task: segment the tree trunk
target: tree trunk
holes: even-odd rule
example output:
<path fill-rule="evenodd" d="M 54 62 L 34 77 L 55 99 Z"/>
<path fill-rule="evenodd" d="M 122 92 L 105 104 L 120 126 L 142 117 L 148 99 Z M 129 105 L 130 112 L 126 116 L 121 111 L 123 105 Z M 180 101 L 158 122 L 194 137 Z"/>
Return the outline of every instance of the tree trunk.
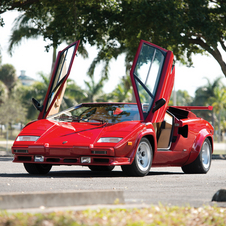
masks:
<path fill-rule="evenodd" d="M 215 48 L 207 44 L 207 42 L 205 42 L 199 37 L 198 37 L 194 39 L 190 38 L 189 41 L 190 43 L 198 45 L 208 52 L 210 54 L 213 56 L 220 66 L 223 73 L 226 78 L 226 64 L 223 59 L 222 55 L 217 47 Z M 222 42 L 220 42 L 221 45 L 224 51 L 226 51 L 226 48 Z"/>
<path fill-rule="evenodd" d="M 56 56 L 57 52 L 56 54 L 57 48 L 55 47 L 53 47 L 53 53 L 52 60 L 51 71 L 50 75 L 51 77 L 55 64 L 56 60 Z"/>

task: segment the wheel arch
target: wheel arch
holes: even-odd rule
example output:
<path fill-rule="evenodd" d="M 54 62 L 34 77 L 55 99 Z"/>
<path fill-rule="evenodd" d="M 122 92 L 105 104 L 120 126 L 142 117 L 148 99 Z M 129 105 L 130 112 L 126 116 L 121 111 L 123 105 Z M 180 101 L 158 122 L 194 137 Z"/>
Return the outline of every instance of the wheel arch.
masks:
<path fill-rule="evenodd" d="M 212 150 L 212 154 L 213 152 L 213 137 L 209 136 L 205 137 L 208 139 L 209 139 L 209 140 L 211 144 Z"/>
<path fill-rule="evenodd" d="M 139 136 L 139 139 L 137 139 L 137 143 L 136 148 L 133 154 L 134 154 L 132 162 L 130 165 L 121 165 L 121 167 L 123 171 L 126 175 L 133 176 L 144 176 L 148 174 L 152 165 L 154 154 L 153 148 L 155 140 L 154 139 L 153 135 L 146 134 L 142 136 Z M 139 152 L 138 153 L 138 154 L 135 153 Z"/>
<path fill-rule="evenodd" d="M 145 137 L 143 138 L 147 138 L 150 143 L 152 147 L 153 157 L 154 159 L 155 154 L 155 150 L 157 146 L 157 145 L 154 139 L 153 135 L 149 134 L 144 136 L 141 138 Z"/>
<path fill-rule="evenodd" d="M 195 160 L 198 156 L 201 150 L 203 144 L 206 138 L 207 139 L 210 141 L 212 149 L 212 154 L 213 152 L 213 138 L 211 134 L 205 129 L 204 129 L 200 131 L 198 135 L 194 141 L 193 146 L 191 148 L 190 155 L 187 161 L 184 165 L 190 164 L 191 162 L 195 161 Z"/>
<path fill-rule="evenodd" d="M 133 151 L 130 156 L 131 160 L 131 164 L 133 162 L 136 152 L 138 146 L 142 138 L 147 138 L 150 143 L 152 147 L 153 154 L 153 158 L 154 160 L 155 153 L 157 149 L 157 144 L 155 132 L 153 127 L 153 131 L 152 129 L 144 132 L 145 133 L 140 133 L 136 141 L 136 145 L 134 147 Z"/>

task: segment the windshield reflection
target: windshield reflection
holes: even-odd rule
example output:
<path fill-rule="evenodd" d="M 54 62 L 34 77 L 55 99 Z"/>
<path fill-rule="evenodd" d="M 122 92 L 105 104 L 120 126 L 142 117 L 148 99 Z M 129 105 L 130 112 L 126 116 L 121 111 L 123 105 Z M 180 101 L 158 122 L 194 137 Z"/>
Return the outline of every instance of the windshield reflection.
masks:
<path fill-rule="evenodd" d="M 62 122 L 79 122 L 106 123 L 117 123 L 127 121 L 131 121 L 140 120 L 139 112 L 136 104 L 83 104 L 81 105 L 74 107 L 76 108 L 71 108 L 50 117 L 48 119 L 57 121 Z"/>

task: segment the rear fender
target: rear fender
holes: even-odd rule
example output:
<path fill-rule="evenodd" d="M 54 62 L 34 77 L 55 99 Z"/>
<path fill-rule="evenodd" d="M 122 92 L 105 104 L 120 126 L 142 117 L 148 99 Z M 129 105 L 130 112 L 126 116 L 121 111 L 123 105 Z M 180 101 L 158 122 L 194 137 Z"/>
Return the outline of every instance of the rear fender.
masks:
<path fill-rule="evenodd" d="M 146 137 L 149 141 L 152 146 L 153 152 L 153 154 L 154 156 L 157 149 L 157 144 L 155 131 L 153 125 L 152 125 L 148 127 L 151 127 L 142 131 L 141 132 L 138 136 L 132 152 L 131 153 L 129 157 L 130 157 L 130 162 L 132 163 L 135 157 L 136 151 L 140 142 L 143 137 Z"/>
<path fill-rule="evenodd" d="M 190 155 L 189 158 L 185 164 L 186 165 L 192 163 L 198 156 L 201 150 L 204 140 L 207 138 L 210 140 L 212 148 L 212 154 L 213 152 L 213 138 L 212 136 L 206 128 L 204 129 L 202 129 L 197 136 L 195 140 L 191 149 Z"/>

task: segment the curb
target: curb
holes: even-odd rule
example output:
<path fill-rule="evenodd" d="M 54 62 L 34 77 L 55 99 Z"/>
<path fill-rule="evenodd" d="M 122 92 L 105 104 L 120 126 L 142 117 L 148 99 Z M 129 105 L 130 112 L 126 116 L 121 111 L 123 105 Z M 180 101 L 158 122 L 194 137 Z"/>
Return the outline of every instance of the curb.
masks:
<path fill-rule="evenodd" d="M 123 191 L 68 191 L 66 192 L 35 192 L 23 194 L 19 193 L 6 193 L 0 194 L 0 209 L 4 210 L 11 209 L 37 208 L 61 207 L 77 206 L 92 205 L 113 204 L 118 203 L 125 204 L 123 193 Z"/>
<path fill-rule="evenodd" d="M 226 160 L 226 155 L 224 154 L 213 154 L 212 156 L 212 160 L 213 159 Z"/>

